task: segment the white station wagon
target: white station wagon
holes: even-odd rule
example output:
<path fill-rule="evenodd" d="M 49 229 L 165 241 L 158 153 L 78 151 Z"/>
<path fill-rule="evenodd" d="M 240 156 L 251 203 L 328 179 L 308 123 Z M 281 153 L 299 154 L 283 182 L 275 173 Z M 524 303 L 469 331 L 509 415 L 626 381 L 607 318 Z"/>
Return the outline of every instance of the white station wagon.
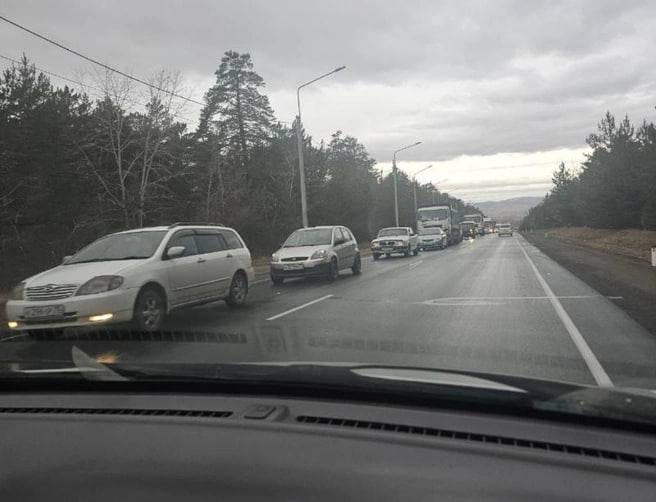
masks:
<path fill-rule="evenodd" d="M 232 307 L 245 304 L 249 284 L 254 276 L 250 252 L 236 230 L 218 225 L 177 223 L 170 226 L 142 228 L 108 235 L 97 240 L 70 257 L 66 257 L 61 265 L 26 279 L 14 288 L 6 305 L 8 328 L 18 330 L 56 328 L 130 322 L 139 330 L 154 331 L 160 329 L 166 314 L 175 309 L 223 299 Z"/>

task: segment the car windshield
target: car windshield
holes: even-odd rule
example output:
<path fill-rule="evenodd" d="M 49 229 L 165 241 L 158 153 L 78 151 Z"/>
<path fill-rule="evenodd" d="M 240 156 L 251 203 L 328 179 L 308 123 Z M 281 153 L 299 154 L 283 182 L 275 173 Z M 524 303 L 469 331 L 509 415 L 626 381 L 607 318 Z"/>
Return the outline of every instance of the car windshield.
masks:
<path fill-rule="evenodd" d="M 0 344 L 0 373 L 48 379 L 48 367 L 63 367 L 67 378 L 95 381 L 75 372 L 73 346 L 137 379 L 158 370 L 183 386 L 190 374 L 223 378 L 229 365 L 244 365 L 228 375 L 263 383 L 270 374 L 259 365 L 306 365 L 295 374 L 312 393 L 322 365 L 335 369 L 329 384 L 344 384 L 345 399 L 354 388 L 335 368 L 369 365 L 526 380 L 622 393 L 644 393 L 656 414 L 656 2 L 384 1 L 319 1 L 223 0 L 114 2 L 71 0 L 61 2 L 6 0 L 0 8 Z M 632 409 L 629 400 L 596 399 L 597 411 L 580 404 L 575 413 L 599 417 Z M 377 380 L 381 399 L 407 390 L 388 375 Z M 458 381 L 449 397 L 458 400 L 464 387 Z M 426 393 L 446 394 L 441 385 L 428 385 Z M 483 398 L 480 409 L 497 409 Z"/>
<path fill-rule="evenodd" d="M 444 208 L 438 209 L 423 209 L 417 212 L 417 219 L 421 221 L 428 220 L 444 220 L 448 218 L 448 209 Z"/>
<path fill-rule="evenodd" d="M 401 236 L 407 236 L 409 232 L 407 228 L 385 228 L 387 229 L 383 229 L 378 233 L 378 237 Z"/>
<path fill-rule="evenodd" d="M 284 243 L 282 247 L 286 248 L 291 247 L 313 246 L 324 245 L 330 245 L 332 241 L 333 228 L 319 228 L 317 229 L 313 229 L 299 230 L 290 235 L 288 239 Z"/>
<path fill-rule="evenodd" d="M 135 232 L 115 234 L 107 236 L 96 241 L 83 249 L 66 262 L 66 265 L 80 263 L 93 262 L 112 261 L 130 259 L 145 259 L 152 256 L 160 244 L 167 231 L 144 231 L 142 232 Z"/>

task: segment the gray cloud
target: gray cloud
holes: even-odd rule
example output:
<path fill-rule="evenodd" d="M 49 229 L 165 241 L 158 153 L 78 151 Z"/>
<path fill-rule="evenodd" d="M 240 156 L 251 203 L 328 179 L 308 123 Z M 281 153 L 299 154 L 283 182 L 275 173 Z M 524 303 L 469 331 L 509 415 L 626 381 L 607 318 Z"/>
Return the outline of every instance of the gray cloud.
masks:
<path fill-rule="evenodd" d="M 360 1 L 350 0 L 316 1 L 118 1 L 108 2 L 4 0 L 3 14 L 113 65 L 144 77 L 162 67 L 179 70 L 191 85 L 209 85 L 224 50 L 251 51 L 257 69 L 264 77 L 281 120 L 290 120 L 294 113 L 293 93 L 295 85 L 339 65 L 346 64 L 349 69 L 308 95 L 308 129 L 320 139 L 338 128 L 359 137 L 377 160 L 389 160 L 391 150 L 407 141 L 423 140 L 424 144 L 403 156 L 409 160 L 441 160 L 463 155 L 542 151 L 562 147 L 580 147 L 607 108 L 619 115 L 627 113 L 636 121 L 653 114 L 656 72 L 652 59 L 656 48 L 656 5 L 650 2 L 594 1 L 575 3 L 567 1 L 446 2 Z M 39 65 L 70 76 L 85 65 L 81 61 L 5 24 L 0 30 L 0 52 L 13 58 L 25 52 Z M 201 98 L 205 88 L 196 88 L 194 98 Z M 367 91 L 377 86 L 385 88 L 382 94 Z M 359 100 L 349 98 L 357 87 Z"/>

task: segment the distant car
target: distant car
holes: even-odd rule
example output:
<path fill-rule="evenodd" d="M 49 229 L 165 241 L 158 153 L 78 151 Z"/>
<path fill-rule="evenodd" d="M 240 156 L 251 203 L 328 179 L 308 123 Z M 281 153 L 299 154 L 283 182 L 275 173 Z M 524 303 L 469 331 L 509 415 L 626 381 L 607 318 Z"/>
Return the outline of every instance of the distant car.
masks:
<path fill-rule="evenodd" d="M 447 234 L 440 228 L 428 228 L 420 230 L 418 235 L 419 247 L 422 251 L 432 249 L 445 249 L 448 245 L 448 241 Z"/>
<path fill-rule="evenodd" d="M 511 225 L 507 223 L 503 223 L 505 224 L 497 224 L 496 228 L 499 237 L 506 236 L 512 236 L 513 234 L 513 230 Z"/>
<path fill-rule="evenodd" d="M 222 299 L 232 306 L 240 306 L 245 303 L 249 284 L 254 278 L 250 252 L 237 232 L 230 228 L 215 225 L 178 223 L 170 226 L 142 228 L 107 235 L 95 241 L 71 257 L 66 257 L 61 265 L 26 279 L 13 290 L 6 306 L 8 324 L 11 329 L 22 330 L 110 324 L 131 321 L 139 331 L 160 331 L 166 313 L 176 309 Z"/>
<path fill-rule="evenodd" d="M 372 241 L 370 246 L 374 260 L 379 259 L 381 255 L 385 255 L 389 258 L 391 254 L 398 253 L 402 254 L 407 257 L 412 254 L 417 255 L 419 251 L 419 245 L 417 236 L 410 227 L 389 227 L 381 229 L 378 233 L 377 238 Z"/>
<path fill-rule="evenodd" d="M 329 281 L 334 281 L 342 269 L 351 269 L 354 275 L 361 274 L 361 256 L 356 240 L 352 233 L 348 228 L 341 226 L 319 226 L 300 229 L 293 232 L 276 252 L 271 256 L 270 273 L 271 279 L 274 284 L 282 284 L 286 278 L 309 277 L 324 277 Z"/>

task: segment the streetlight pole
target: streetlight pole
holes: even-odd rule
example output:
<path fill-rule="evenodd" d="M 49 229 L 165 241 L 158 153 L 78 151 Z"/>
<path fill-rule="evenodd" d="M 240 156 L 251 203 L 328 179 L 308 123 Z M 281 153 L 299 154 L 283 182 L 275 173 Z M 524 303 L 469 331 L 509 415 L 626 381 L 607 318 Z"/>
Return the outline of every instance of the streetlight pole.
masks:
<path fill-rule="evenodd" d="M 421 144 L 421 141 L 408 145 L 397 150 L 393 152 L 393 163 L 394 187 L 394 191 L 395 213 L 395 222 L 396 226 L 399 226 L 398 196 L 398 187 L 397 189 L 398 179 L 396 161 L 396 155 L 397 153 Z"/>
<path fill-rule="evenodd" d="M 416 215 L 418 209 L 417 194 L 417 187 L 416 176 L 422 172 L 427 170 L 431 168 L 433 164 L 431 164 L 423 168 L 417 172 L 413 175 L 413 182 L 414 204 L 414 211 Z"/>
<path fill-rule="evenodd" d="M 307 203 L 303 150 L 302 124 L 301 115 L 300 90 L 305 87 L 319 80 L 342 70 L 345 69 L 345 66 L 341 66 L 301 85 L 297 89 L 297 95 L 298 117 L 296 126 L 297 142 L 299 165 L 299 176 L 301 196 L 302 222 L 304 228 L 308 227 Z"/>

